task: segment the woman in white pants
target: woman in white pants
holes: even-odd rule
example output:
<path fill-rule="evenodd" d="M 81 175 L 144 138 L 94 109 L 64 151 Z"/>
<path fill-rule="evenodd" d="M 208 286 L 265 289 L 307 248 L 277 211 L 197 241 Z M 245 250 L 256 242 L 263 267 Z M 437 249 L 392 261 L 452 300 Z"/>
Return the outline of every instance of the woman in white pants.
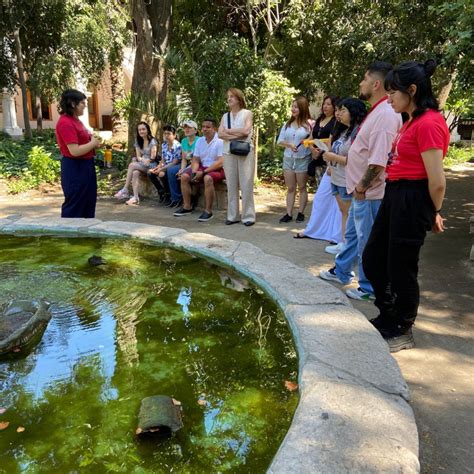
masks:
<path fill-rule="evenodd" d="M 227 103 L 230 111 L 223 115 L 218 132 L 219 137 L 224 141 L 224 165 L 228 194 L 228 203 L 226 225 L 231 225 L 242 221 L 245 226 L 252 226 L 255 222 L 254 188 L 255 158 L 252 141 L 253 125 L 253 113 L 247 109 L 244 94 L 240 89 L 230 88 L 227 92 Z M 249 143 L 249 152 L 245 157 L 230 153 L 230 140 L 237 140 Z M 242 211 L 239 210 L 240 205 L 239 189 L 242 197 Z"/>

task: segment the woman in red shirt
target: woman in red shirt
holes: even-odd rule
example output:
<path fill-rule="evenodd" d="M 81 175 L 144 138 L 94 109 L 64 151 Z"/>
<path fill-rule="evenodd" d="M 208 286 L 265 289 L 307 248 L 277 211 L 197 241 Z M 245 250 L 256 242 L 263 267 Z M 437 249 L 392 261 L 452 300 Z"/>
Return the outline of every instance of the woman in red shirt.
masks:
<path fill-rule="evenodd" d="M 93 137 L 78 117 L 83 115 L 86 104 L 86 96 L 78 90 L 71 89 L 63 92 L 60 103 L 61 115 L 56 126 L 56 139 L 62 155 L 61 166 L 61 183 L 65 198 L 62 208 L 61 217 L 70 218 L 76 217 L 81 218 L 95 218 L 95 211 L 97 195 L 97 182 L 94 162 L 95 148 L 100 146 L 99 140 Z"/>
<path fill-rule="evenodd" d="M 417 280 L 419 253 L 427 232 L 431 230 L 436 233 L 443 232 L 445 228 L 440 214 L 446 187 L 443 163 L 449 144 L 450 134 L 433 93 L 430 79 L 436 67 L 435 61 L 430 60 L 425 63 L 413 62 L 400 63 L 385 79 L 385 87 L 389 92 L 389 101 L 396 113 L 405 113 L 409 117 L 394 140 L 388 164 L 385 194 L 363 255 L 363 268 L 374 289 L 376 305 L 381 314 L 371 322 L 388 342 L 391 352 L 415 347 L 411 328 L 416 318 L 419 304 L 419 288 Z"/>

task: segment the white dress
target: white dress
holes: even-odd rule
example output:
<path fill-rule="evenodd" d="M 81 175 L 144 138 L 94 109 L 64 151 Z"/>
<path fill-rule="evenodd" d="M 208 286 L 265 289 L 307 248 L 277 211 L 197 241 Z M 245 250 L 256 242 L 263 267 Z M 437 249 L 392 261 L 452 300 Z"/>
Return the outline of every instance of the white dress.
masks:
<path fill-rule="evenodd" d="M 342 241 L 341 228 L 342 214 L 339 208 L 335 197 L 331 191 L 331 178 L 325 173 L 321 180 L 313 200 L 312 210 L 310 219 L 303 233 L 306 236 L 315 239 L 324 240 L 338 243 Z"/>

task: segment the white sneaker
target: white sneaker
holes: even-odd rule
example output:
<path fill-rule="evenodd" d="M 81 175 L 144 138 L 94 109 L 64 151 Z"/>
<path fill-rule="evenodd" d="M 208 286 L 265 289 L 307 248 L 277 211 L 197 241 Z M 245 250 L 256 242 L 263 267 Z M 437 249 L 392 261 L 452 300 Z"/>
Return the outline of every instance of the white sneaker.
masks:
<path fill-rule="evenodd" d="M 345 283 L 340 280 L 337 276 L 335 271 L 336 267 L 334 267 L 327 270 L 321 270 L 319 274 L 319 277 L 327 281 L 334 281 L 343 285 L 346 285 L 351 283 L 354 276 L 354 272 L 351 272 L 351 277 L 349 281 L 350 282 Z"/>
<path fill-rule="evenodd" d="M 356 289 L 355 288 L 349 289 L 346 291 L 346 295 L 350 298 L 358 300 L 365 301 L 375 300 L 375 296 L 371 293 L 367 292 L 361 288 L 360 287 Z"/>
<path fill-rule="evenodd" d="M 326 253 L 336 255 L 340 252 L 341 252 L 344 246 L 344 242 L 341 242 L 335 245 L 330 245 L 324 248 Z"/>

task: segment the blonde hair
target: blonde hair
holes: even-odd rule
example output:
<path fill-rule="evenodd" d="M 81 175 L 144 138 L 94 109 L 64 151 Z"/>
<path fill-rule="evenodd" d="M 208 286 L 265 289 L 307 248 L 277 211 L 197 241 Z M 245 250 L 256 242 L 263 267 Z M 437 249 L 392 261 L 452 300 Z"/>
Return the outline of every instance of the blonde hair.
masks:
<path fill-rule="evenodd" d="M 246 107 L 246 102 L 245 97 L 243 91 L 237 88 L 230 88 L 226 91 L 226 95 L 230 93 L 236 97 L 239 102 L 240 107 L 243 109 L 247 108 Z"/>

